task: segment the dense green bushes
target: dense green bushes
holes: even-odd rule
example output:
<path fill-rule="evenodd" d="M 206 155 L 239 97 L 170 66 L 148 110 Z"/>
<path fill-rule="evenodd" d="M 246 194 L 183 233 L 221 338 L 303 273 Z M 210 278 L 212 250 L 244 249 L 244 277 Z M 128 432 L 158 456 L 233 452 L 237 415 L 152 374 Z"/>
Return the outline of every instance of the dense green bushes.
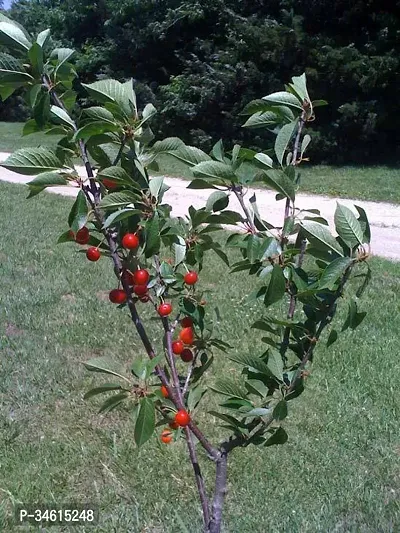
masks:
<path fill-rule="evenodd" d="M 314 162 L 323 161 L 334 163 L 384 162 L 400 160 L 400 150 L 395 138 L 400 126 L 396 93 L 399 70 L 398 20 L 393 12 L 382 11 L 380 3 L 373 0 L 329 2 L 325 0 L 258 0 L 239 2 L 232 0 L 142 0 L 138 2 L 131 0 L 18 0 L 12 10 L 12 16 L 33 31 L 50 26 L 59 40 L 80 49 L 78 71 L 88 73 L 91 80 L 99 76 L 136 77 L 146 101 L 152 100 L 164 111 L 161 135 L 172 135 L 177 129 L 186 141 L 199 144 L 207 150 L 220 136 L 241 142 L 247 134 L 241 127 L 242 121 L 238 114 L 249 100 L 277 89 L 291 74 L 306 71 L 313 93 L 326 95 L 330 105 L 320 111 L 318 128 L 310 155 Z"/>

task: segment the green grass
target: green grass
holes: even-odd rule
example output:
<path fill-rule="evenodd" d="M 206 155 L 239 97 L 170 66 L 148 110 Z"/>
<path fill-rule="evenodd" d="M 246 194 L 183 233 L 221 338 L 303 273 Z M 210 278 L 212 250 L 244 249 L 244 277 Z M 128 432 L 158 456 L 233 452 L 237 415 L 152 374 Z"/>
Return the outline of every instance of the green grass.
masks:
<path fill-rule="evenodd" d="M 101 508 L 101 521 L 91 532 L 118 532 L 178 533 L 182 530 L 176 511 L 190 533 L 200 532 L 196 491 L 183 442 L 163 447 L 155 437 L 139 451 L 135 447 L 129 413 L 121 411 L 105 416 L 97 415 L 98 400 L 82 401 L 82 394 L 102 378 L 86 372 L 81 362 L 103 353 L 126 363 L 144 352 L 126 314 L 107 302 L 107 292 L 116 285 L 107 259 L 90 265 L 73 244 L 54 245 L 58 235 L 63 231 L 71 200 L 46 193 L 26 202 L 23 187 L 0 183 L 0 210 L 7 215 L 0 220 L 0 353 L 0 530 L 14 531 L 8 517 L 15 502 L 46 502 L 91 501 Z M 269 449 L 235 450 L 230 459 L 229 481 L 224 533 L 273 533 L 394 532 L 400 530 L 400 449 L 399 414 L 400 364 L 398 355 L 400 264 L 373 258 L 373 281 L 361 306 L 370 313 L 355 333 L 347 332 L 328 350 L 321 344 L 305 394 L 290 404 L 290 414 L 284 425 L 290 437 L 286 445 Z M 221 334 L 239 352 L 253 351 L 260 354 L 261 347 L 249 326 L 260 308 L 243 304 L 243 298 L 250 290 L 252 281 L 240 274 L 229 275 L 219 259 L 210 255 L 200 280 L 203 287 L 211 290 L 206 307 L 219 306 L 222 315 Z M 204 399 L 204 410 L 195 418 L 205 431 L 214 434 L 206 410 L 214 406 L 214 396 Z M 217 374 L 232 373 L 236 366 L 222 353 L 215 354 Z M 212 481 L 212 468 L 201 452 L 207 480 Z"/>
<path fill-rule="evenodd" d="M 378 201 L 385 201 L 393 203 L 400 203 L 400 169 L 382 166 L 370 167 L 335 167 L 322 165 L 313 167 L 304 164 L 302 171 L 302 176 L 300 188 L 300 192 L 328 195 L 336 197 Z M 17 123 L 0 123 L 0 151 L 11 152 L 18 148 L 43 145 L 53 146 L 58 142 L 59 136 L 40 133 L 22 137 L 23 124 Z M 160 171 L 164 174 L 188 179 L 192 176 L 187 166 L 170 157 L 164 157 L 161 161 Z"/>

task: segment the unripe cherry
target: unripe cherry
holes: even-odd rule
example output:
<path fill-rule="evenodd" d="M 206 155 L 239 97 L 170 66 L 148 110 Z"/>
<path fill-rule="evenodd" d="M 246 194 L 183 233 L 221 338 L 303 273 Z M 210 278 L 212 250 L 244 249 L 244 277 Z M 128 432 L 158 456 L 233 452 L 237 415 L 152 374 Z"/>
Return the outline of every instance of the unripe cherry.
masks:
<path fill-rule="evenodd" d="M 165 444 L 169 444 L 172 440 L 172 434 L 170 430 L 168 429 L 164 429 L 161 434 L 161 441 Z"/>

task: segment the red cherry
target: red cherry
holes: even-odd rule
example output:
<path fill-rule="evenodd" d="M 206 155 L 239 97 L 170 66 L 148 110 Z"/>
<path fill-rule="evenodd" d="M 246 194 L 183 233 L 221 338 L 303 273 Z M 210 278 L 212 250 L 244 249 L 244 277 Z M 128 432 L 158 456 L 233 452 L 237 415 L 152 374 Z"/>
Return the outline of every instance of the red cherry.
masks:
<path fill-rule="evenodd" d="M 101 256 L 101 254 L 98 248 L 94 247 L 90 247 L 87 249 L 86 256 L 89 261 L 95 262 L 99 260 Z"/>
<path fill-rule="evenodd" d="M 192 345 L 194 340 L 194 333 L 192 328 L 191 327 L 187 327 L 182 329 L 179 335 L 180 340 L 185 344 L 188 345 Z"/>
<path fill-rule="evenodd" d="M 198 274 L 194 271 L 190 271 L 186 273 L 184 277 L 184 282 L 188 285 L 193 285 L 197 283 L 198 279 Z"/>
<path fill-rule="evenodd" d="M 115 189 L 119 187 L 118 183 L 113 180 L 106 178 L 105 177 L 102 181 L 104 186 L 109 189 Z"/>
<path fill-rule="evenodd" d="M 184 345 L 182 341 L 176 341 L 172 342 L 172 350 L 175 355 L 180 355 L 184 350 Z"/>
<path fill-rule="evenodd" d="M 191 362 L 193 359 L 193 354 L 191 350 L 187 348 L 186 348 L 182 351 L 181 356 L 181 358 L 183 362 Z"/>
<path fill-rule="evenodd" d="M 144 285 L 135 285 L 133 289 L 134 293 L 139 296 L 144 296 L 147 294 L 148 290 L 146 286 Z"/>
<path fill-rule="evenodd" d="M 190 327 L 194 326 L 193 325 L 193 321 L 191 317 L 184 317 L 181 321 L 180 323 L 183 328 Z"/>
<path fill-rule="evenodd" d="M 160 316 L 165 317 L 169 315 L 172 311 L 172 305 L 169 303 L 162 303 L 164 304 L 160 304 L 158 308 L 158 312 Z"/>
<path fill-rule="evenodd" d="M 112 303 L 119 304 L 125 303 L 127 298 L 124 290 L 120 289 L 115 289 L 109 292 L 109 299 Z"/>
<path fill-rule="evenodd" d="M 172 440 L 172 434 L 170 430 L 168 429 L 164 429 L 162 432 L 161 437 L 161 441 L 165 444 L 169 444 Z"/>
<path fill-rule="evenodd" d="M 147 285 L 148 282 L 150 278 L 150 275 L 148 271 L 144 269 L 139 269 L 141 270 L 136 270 L 133 274 L 133 280 L 135 285 Z"/>
<path fill-rule="evenodd" d="M 82 228 L 76 233 L 75 240 L 78 244 L 84 245 L 88 243 L 90 239 L 90 234 L 88 228 L 85 226 Z"/>
<path fill-rule="evenodd" d="M 164 398 L 168 398 L 169 394 L 167 389 L 168 388 L 163 385 L 161 387 L 161 393 Z"/>
<path fill-rule="evenodd" d="M 168 425 L 171 429 L 175 430 L 179 428 L 179 425 L 174 421 L 170 421 Z"/>
<path fill-rule="evenodd" d="M 189 424 L 191 420 L 190 416 L 187 411 L 182 409 L 177 412 L 174 419 L 177 424 L 181 427 L 185 427 Z"/>
<path fill-rule="evenodd" d="M 132 233 L 128 233 L 127 235 L 126 233 L 122 239 L 122 246 L 127 249 L 131 250 L 132 249 L 136 249 L 139 245 L 139 241 L 138 237 L 134 234 Z"/>

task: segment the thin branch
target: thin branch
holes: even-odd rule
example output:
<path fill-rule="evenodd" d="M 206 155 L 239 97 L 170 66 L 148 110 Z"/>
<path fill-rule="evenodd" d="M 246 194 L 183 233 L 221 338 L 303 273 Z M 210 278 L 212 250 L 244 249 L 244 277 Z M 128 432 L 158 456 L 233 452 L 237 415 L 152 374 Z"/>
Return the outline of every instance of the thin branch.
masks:
<path fill-rule="evenodd" d="M 255 225 L 252 217 L 249 210 L 244 201 L 244 197 L 243 190 L 242 186 L 237 186 L 233 183 L 231 189 L 233 191 L 237 198 L 246 217 L 246 221 L 253 234 L 254 234 L 258 233 L 257 229 Z"/>
<path fill-rule="evenodd" d="M 192 378 L 193 371 L 195 367 L 196 363 L 199 353 L 199 351 L 197 351 L 190 365 L 187 376 L 185 382 L 182 392 L 182 393 L 184 397 L 189 387 L 191 376 Z"/>
<path fill-rule="evenodd" d="M 204 480 L 202 476 L 201 469 L 198 461 L 196 449 L 193 440 L 190 430 L 186 426 L 185 431 L 186 439 L 190 458 L 193 468 L 197 486 L 202 508 L 204 525 L 207 528 L 210 521 L 210 513 L 208 497 L 207 497 Z"/>

